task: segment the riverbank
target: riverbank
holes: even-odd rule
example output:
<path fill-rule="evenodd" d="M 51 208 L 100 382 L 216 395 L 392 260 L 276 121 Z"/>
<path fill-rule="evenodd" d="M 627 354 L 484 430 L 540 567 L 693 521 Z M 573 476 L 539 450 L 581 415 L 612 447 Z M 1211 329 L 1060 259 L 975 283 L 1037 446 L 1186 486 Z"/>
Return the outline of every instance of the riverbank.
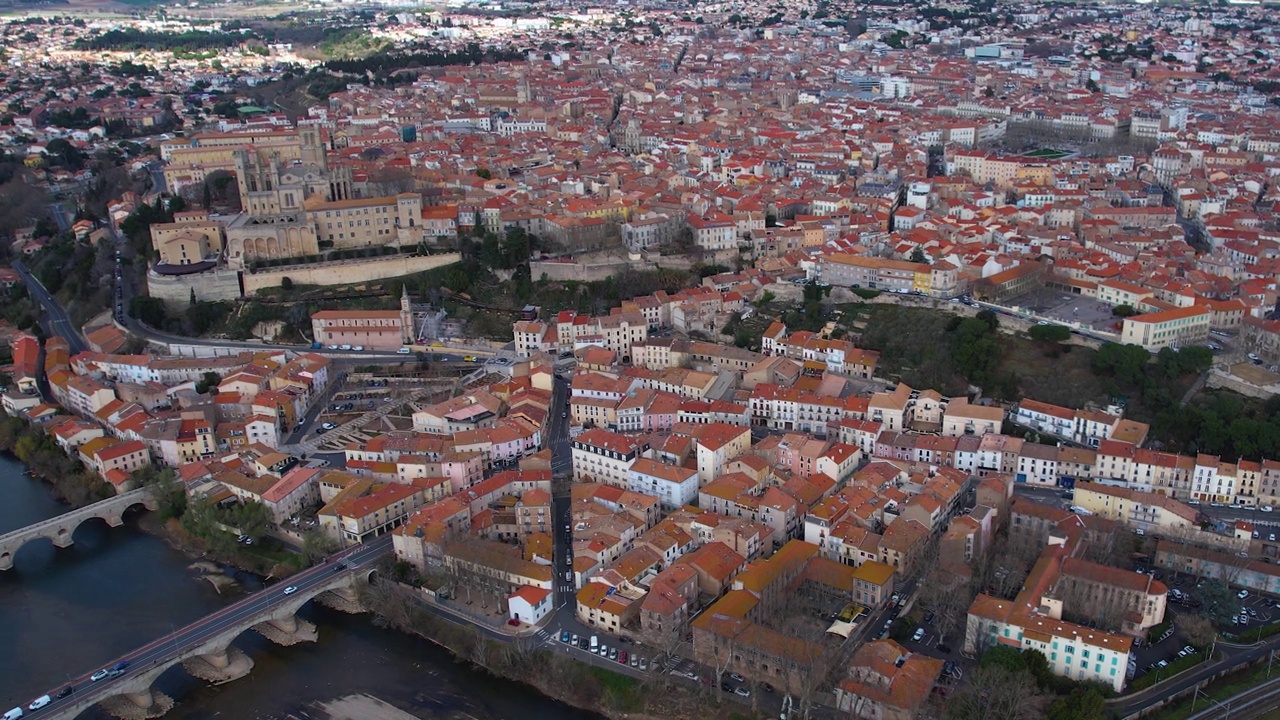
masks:
<path fill-rule="evenodd" d="M 375 616 L 376 620 L 392 628 L 421 637 L 451 652 L 457 662 L 468 663 L 498 678 L 525 684 L 558 701 L 617 720 L 657 719 L 674 720 L 732 720 L 763 716 L 735 703 L 731 707 L 720 702 L 720 695 L 707 685 L 702 691 L 693 691 L 686 685 L 673 683 L 667 673 L 654 673 L 641 679 L 612 672 L 562 656 L 536 638 L 524 637 L 505 643 L 490 639 L 472 627 L 460 625 L 441 619 L 422 606 L 408 586 L 390 583 L 381 583 L 362 590 L 361 601 Z"/>
<path fill-rule="evenodd" d="M 185 530 L 177 517 L 161 521 L 157 514 L 149 513 L 140 518 L 138 524 L 139 529 L 162 540 L 172 548 L 193 560 L 206 560 L 227 566 L 265 578 L 283 578 L 298 572 L 302 567 L 300 557 L 298 564 L 281 562 L 277 559 L 250 553 L 247 548 L 229 556 L 211 551 L 207 543 Z"/>

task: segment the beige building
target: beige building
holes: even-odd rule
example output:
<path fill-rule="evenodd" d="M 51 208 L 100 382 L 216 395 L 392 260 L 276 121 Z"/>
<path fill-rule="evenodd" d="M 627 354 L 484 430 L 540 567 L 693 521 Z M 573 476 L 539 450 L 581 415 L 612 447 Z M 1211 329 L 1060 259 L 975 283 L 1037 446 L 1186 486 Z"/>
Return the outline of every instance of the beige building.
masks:
<path fill-rule="evenodd" d="M 1165 347 L 1177 348 L 1205 343 L 1209 335 L 1211 314 L 1207 309 L 1197 306 L 1192 306 L 1139 315 L 1124 319 L 1121 334 L 1121 343 L 1140 345 L 1153 353 Z"/>
<path fill-rule="evenodd" d="M 394 197 L 338 200 L 308 199 L 305 203 L 306 216 L 315 227 L 319 243 L 336 249 L 374 247 L 417 242 L 422 232 L 422 200 L 420 194 L 404 193 Z"/>
<path fill-rule="evenodd" d="M 207 213 L 180 213 L 173 223 L 157 223 L 150 227 L 151 240 L 160 264 L 175 266 L 184 266 L 216 261 L 224 246 L 224 229 L 222 223 L 208 219 Z"/>

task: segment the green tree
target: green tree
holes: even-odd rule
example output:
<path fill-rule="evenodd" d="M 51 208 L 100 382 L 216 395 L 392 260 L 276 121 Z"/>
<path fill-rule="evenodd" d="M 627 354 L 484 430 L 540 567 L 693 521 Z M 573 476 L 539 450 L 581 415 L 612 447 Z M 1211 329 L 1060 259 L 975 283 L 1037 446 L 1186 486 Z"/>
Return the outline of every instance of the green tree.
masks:
<path fill-rule="evenodd" d="M 1112 311 L 1113 316 L 1120 317 L 1131 317 L 1140 313 L 1132 306 L 1127 304 L 1122 304 L 1114 307 Z"/>
<path fill-rule="evenodd" d="M 1045 342 L 1054 342 L 1059 343 L 1068 341 L 1070 338 L 1070 328 L 1061 325 L 1052 324 L 1048 325 L 1037 325 L 1030 328 L 1027 334 L 1034 340 Z"/>
<path fill-rule="evenodd" d="M 163 327 L 167 318 L 167 314 L 163 301 L 147 296 L 134 296 L 130 301 L 129 312 L 131 316 L 152 327 L 157 328 Z"/>
<path fill-rule="evenodd" d="M 149 465 L 134 472 L 132 476 L 139 486 L 149 488 L 158 503 L 158 513 L 161 520 L 181 517 L 186 510 L 187 500 L 185 489 L 172 468 L 159 468 Z"/>
<path fill-rule="evenodd" d="M 315 528 L 304 533 L 301 550 L 303 558 L 307 565 L 313 565 L 323 561 L 339 549 L 338 542 L 319 529 Z"/>
<path fill-rule="evenodd" d="M 219 374 L 213 371 L 209 371 L 204 373 L 200 381 L 196 384 L 195 389 L 198 394 L 205 394 L 215 390 L 222 379 Z"/>
<path fill-rule="evenodd" d="M 981 318 L 961 318 L 954 330 L 952 340 L 952 354 L 959 369 L 971 383 L 981 386 L 988 384 L 994 379 L 994 372 L 1000 365 L 1001 349 L 992 326 Z"/>
<path fill-rule="evenodd" d="M 1199 614 L 1214 624 L 1221 625 L 1229 624 L 1236 613 L 1239 606 L 1239 602 L 1229 585 L 1221 579 L 1207 579 L 1197 593 L 1202 604 L 1198 610 Z"/>
<path fill-rule="evenodd" d="M 489 169 L 485 168 L 480 168 L 476 170 L 476 175 L 484 180 L 488 180 L 492 178 L 492 173 Z"/>
<path fill-rule="evenodd" d="M 1046 720 L 1104 720 L 1106 716 L 1105 698 L 1096 688 L 1076 688 L 1066 697 L 1059 698 L 1051 703 L 1046 713 Z"/>
<path fill-rule="evenodd" d="M 909 262 L 920 264 L 929 264 L 929 261 L 922 248 L 917 247 L 912 250 L 909 258 Z"/>

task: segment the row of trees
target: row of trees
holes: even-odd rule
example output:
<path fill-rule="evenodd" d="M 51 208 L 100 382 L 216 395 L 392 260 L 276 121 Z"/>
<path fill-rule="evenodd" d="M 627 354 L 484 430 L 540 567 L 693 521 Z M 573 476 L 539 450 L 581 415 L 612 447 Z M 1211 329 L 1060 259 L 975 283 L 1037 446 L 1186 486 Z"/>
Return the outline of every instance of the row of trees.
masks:
<path fill-rule="evenodd" d="M 82 506 L 110 497 L 113 493 L 111 487 L 79 461 L 68 456 L 49 435 L 40 428 L 29 424 L 21 418 L 6 417 L 0 420 L 0 450 L 10 452 L 26 465 L 33 474 L 51 483 L 58 495 L 74 506 Z"/>
<path fill-rule="evenodd" d="M 134 28 L 111 29 L 102 34 L 77 40 L 73 46 L 78 50 L 107 51 L 173 50 L 196 51 L 237 46 L 246 41 L 246 35 L 195 29 L 177 33 L 146 31 Z"/>

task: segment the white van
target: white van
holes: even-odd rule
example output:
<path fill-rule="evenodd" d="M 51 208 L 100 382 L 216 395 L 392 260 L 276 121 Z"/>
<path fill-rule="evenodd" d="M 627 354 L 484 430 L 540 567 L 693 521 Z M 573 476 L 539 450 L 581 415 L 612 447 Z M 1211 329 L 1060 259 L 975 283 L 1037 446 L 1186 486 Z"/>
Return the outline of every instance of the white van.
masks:
<path fill-rule="evenodd" d="M 2 720 L 17 720 L 23 716 L 23 711 L 21 707 L 15 707 L 4 714 Z"/>
<path fill-rule="evenodd" d="M 590 639 L 590 651 L 593 653 L 597 653 L 599 644 L 597 636 L 593 635 Z"/>

